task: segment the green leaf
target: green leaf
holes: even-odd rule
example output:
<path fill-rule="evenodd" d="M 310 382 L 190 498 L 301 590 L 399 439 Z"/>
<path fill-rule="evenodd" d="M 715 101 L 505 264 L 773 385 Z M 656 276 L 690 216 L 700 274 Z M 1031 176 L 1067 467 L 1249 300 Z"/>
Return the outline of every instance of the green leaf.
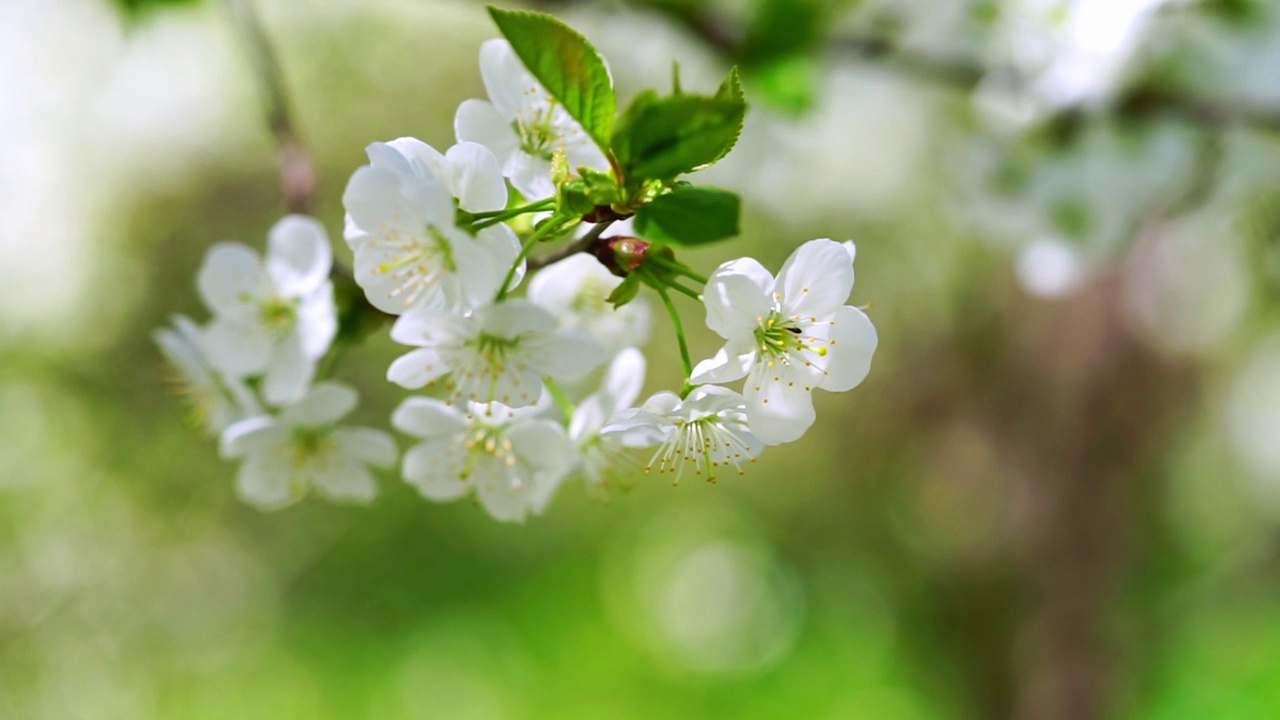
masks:
<path fill-rule="evenodd" d="M 606 301 L 613 305 L 615 309 L 620 307 L 632 301 L 637 295 L 641 285 L 641 274 L 637 273 L 633 273 L 626 276 L 620 284 L 607 296 Z"/>
<path fill-rule="evenodd" d="M 646 91 L 638 96 L 620 119 L 613 137 L 613 149 L 629 185 L 640 179 L 670 180 L 681 174 L 693 171 L 718 161 L 734 146 L 741 131 L 746 109 L 745 103 L 739 99 L 685 94 L 661 99 L 652 91 Z"/>
<path fill-rule="evenodd" d="M 498 27 L 524 65 L 544 87 L 584 129 L 603 151 L 607 151 L 612 133 L 616 114 L 616 100 L 609 73 L 604 61 L 583 36 L 549 14 L 526 11 L 509 11 L 489 6 L 489 12 Z"/>
<path fill-rule="evenodd" d="M 818 66 L 814 58 L 807 55 L 799 55 L 776 61 L 755 70 L 749 78 L 754 96 L 759 98 L 778 109 L 797 115 L 802 114 L 812 108 L 817 94 Z"/>
<path fill-rule="evenodd" d="M 740 197 L 732 193 L 710 187 L 691 187 L 662 195 L 643 207 L 636 213 L 634 226 L 638 234 L 647 240 L 685 246 L 707 244 L 738 235 L 739 231 Z"/>
<path fill-rule="evenodd" d="M 556 198 L 556 211 L 558 215 L 569 216 L 581 216 L 591 211 L 595 207 L 595 203 L 589 199 L 584 181 L 580 179 L 571 179 L 559 186 Z"/>
<path fill-rule="evenodd" d="M 827 19 L 827 12 L 821 0 L 761 0 L 748 28 L 740 56 L 744 65 L 751 67 L 763 66 L 781 60 L 808 53 L 817 46 L 822 37 L 822 31 Z"/>
<path fill-rule="evenodd" d="M 744 94 L 739 71 L 736 65 L 730 71 L 728 75 L 716 92 L 715 97 L 725 99 L 744 101 Z"/>
<path fill-rule="evenodd" d="M 622 201 L 622 193 L 612 173 L 598 170 L 584 166 L 579 169 L 585 188 L 586 195 L 596 205 L 611 205 Z"/>

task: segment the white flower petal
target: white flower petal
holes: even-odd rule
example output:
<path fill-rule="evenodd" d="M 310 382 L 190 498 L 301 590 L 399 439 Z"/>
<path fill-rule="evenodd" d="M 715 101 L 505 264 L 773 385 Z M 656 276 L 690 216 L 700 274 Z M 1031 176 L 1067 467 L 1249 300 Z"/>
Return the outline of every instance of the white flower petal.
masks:
<path fill-rule="evenodd" d="M 878 344 L 877 332 L 870 320 L 861 310 L 845 305 L 831 319 L 835 322 L 826 329 L 826 337 L 835 344 L 829 344 L 826 364 L 827 374 L 818 386 L 828 391 L 841 392 L 849 390 L 861 383 L 869 372 L 873 356 Z"/>
<path fill-rule="evenodd" d="M 388 381 L 407 389 L 419 389 L 438 379 L 453 370 L 441 358 L 438 352 L 431 348 L 419 348 L 395 359 L 388 369 L 386 377 Z"/>
<path fill-rule="evenodd" d="M 519 138 L 509 119 L 505 117 L 489 102 L 469 98 L 461 104 L 455 116 L 455 133 L 459 142 L 473 142 L 484 146 L 493 153 L 501 171 L 512 156 L 521 150 Z"/>
<path fill-rule="evenodd" d="M 512 229 L 504 223 L 482 229 L 478 232 L 475 239 L 476 246 L 488 256 L 485 269 L 476 271 L 488 273 L 477 281 L 476 291 L 471 294 L 478 299 L 473 305 L 477 306 L 490 302 L 496 294 L 498 288 L 521 251 L 521 243 Z M 527 264 L 523 260 L 516 271 L 509 289 L 513 289 L 519 286 L 526 273 Z"/>
<path fill-rule="evenodd" d="M 312 379 L 316 368 L 316 361 L 307 357 L 302 346 L 302 339 L 295 333 L 287 336 L 274 345 L 263 379 L 262 392 L 264 398 L 270 405 L 281 406 L 296 402 L 303 398 Z"/>
<path fill-rule="evenodd" d="M 471 481 L 480 504 L 494 519 L 505 522 L 523 522 L 529 510 L 532 477 L 521 477 L 518 470 L 492 461 L 486 461 L 479 464 Z"/>
<path fill-rule="evenodd" d="M 407 168 L 410 174 L 419 178 L 428 178 L 432 181 L 441 183 L 448 189 L 452 190 L 449 179 L 449 173 L 446 167 L 444 155 L 433 147 L 414 137 L 402 137 L 385 144 L 395 150 L 407 163 Z"/>
<path fill-rule="evenodd" d="M 460 208 L 469 212 L 486 212 L 502 210 L 506 207 L 508 198 L 507 187 L 497 160 L 493 152 L 483 145 L 475 142 L 461 142 L 448 149 L 446 156 L 450 173 L 449 188 L 458 199 Z"/>
<path fill-rule="evenodd" d="M 400 316 L 393 325 L 390 334 L 392 340 L 400 344 L 424 346 L 464 339 L 471 334 L 470 328 L 473 322 L 456 314 L 429 310 L 415 309 Z"/>
<path fill-rule="evenodd" d="M 323 226 L 313 218 L 301 215 L 288 215 L 276 223 L 269 232 L 266 267 L 279 293 L 287 297 L 301 296 L 310 292 L 326 281 L 332 266 L 332 253 L 328 238 Z"/>
<path fill-rule="evenodd" d="M 789 380 L 787 374 L 773 375 L 774 371 L 757 364 L 749 376 L 744 391 L 748 424 L 752 432 L 765 444 L 772 445 L 793 441 L 801 437 L 814 422 L 815 414 L 810 390 L 806 390 L 800 383 Z"/>
<path fill-rule="evenodd" d="M 600 394 L 589 396 L 576 406 L 568 428 L 568 435 L 576 442 L 580 442 L 598 434 L 610 419 L 610 414 L 604 410 L 604 401 Z"/>
<path fill-rule="evenodd" d="M 337 332 L 338 326 L 332 281 L 325 280 L 302 298 L 297 311 L 297 325 L 295 329 L 299 339 L 304 356 L 313 360 L 318 360 L 327 352 Z"/>
<path fill-rule="evenodd" d="M 398 449 L 392 437 L 384 431 L 365 427 L 343 427 L 335 430 L 333 435 L 340 453 L 376 467 L 389 467 L 395 463 L 398 455 Z"/>
<path fill-rule="evenodd" d="M 289 426 L 300 427 L 321 427 L 333 424 L 351 412 L 358 403 L 358 393 L 349 386 L 333 382 L 323 382 L 315 385 L 295 404 L 285 409 L 280 419 Z"/>
<path fill-rule="evenodd" d="M 707 310 L 706 323 L 709 328 L 725 339 L 735 339 L 753 335 L 759 319 L 768 315 L 773 305 L 774 278 L 760 263 L 752 258 L 740 258 L 721 265 L 709 278 L 703 292 L 704 304 Z"/>
<path fill-rule="evenodd" d="M 482 332 L 496 337 L 513 338 L 529 333 L 547 333 L 554 330 L 558 324 L 556 318 L 544 309 L 526 300 L 516 299 L 483 308 L 476 312 Z"/>
<path fill-rule="evenodd" d="M 288 440 L 288 430 L 273 418 L 268 416 L 255 416 L 235 423 L 226 428 L 219 437 L 219 455 L 224 458 L 237 458 L 266 451 Z"/>
<path fill-rule="evenodd" d="M 551 175 L 551 161 L 531 155 L 521 150 L 517 150 L 508 156 L 503 165 L 503 173 L 528 201 L 532 202 L 542 200 L 554 196 L 556 191 Z"/>
<path fill-rule="evenodd" d="M 721 384 L 736 381 L 747 375 L 758 354 L 752 344 L 739 340 L 728 342 L 711 358 L 699 362 L 694 368 L 690 381 L 694 384 Z"/>
<path fill-rule="evenodd" d="M 407 434 L 422 438 L 452 437 L 467 430 L 469 425 L 461 411 L 439 400 L 419 397 L 411 397 L 404 400 L 393 413 L 392 420 L 393 427 Z"/>
<path fill-rule="evenodd" d="M 353 227 L 374 238 L 385 238 L 388 231 L 396 231 L 406 235 L 415 231 L 414 225 L 425 224 L 425 218 L 419 218 L 400 192 L 401 180 L 390 172 L 363 165 L 353 173 L 344 192 L 343 201 L 350 222 L 344 234 L 353 251 L 359 249 L 359 245 L 351 241 Z"/>
<path fill-rule="evenodd" d="M 529 481 L 531 486 L 524 488 L 525 500 L 531 511 L 538 515 L 543 512 L 563 480 L 573 468 L 578 458 L 574 447 L 561 426 L 551 421 L 539 420 L 514 425 L 507 434 L 517 455 L 531 470 Z"/>
<path fill-rule="evenodd" d="M 592 337 L 580 333 L 559 331 L 525 340 L 522 345 L 526 346 L 530 363 L 547 375 L 557 380 L 571 381 L 582 377 L 601 365 L 606 358 L 603 346 Z"/>
<path fill-rule="evenodd" d="M 480 72 L 489 98 L 499 112 L 510 121 L 515 119 L 519 110 L 527 101 L 527 94 L 532 87 L 545 94 L 545 92 L 521 62 L 508 41 L 500 39 L 493 39 L 482 44 L 480 52 Z"/>
<path fill-rule="evenodd" d="M 616 355 L 609 367 L 602 388 L 601 395 L 607 399 L 607 411 L 611 413 L 618 409 L 630 406 L 637 398 L 643 386 L 646 370 L 646 360 L 644 354 L 636 348 L 625 348 Z"/>
<path fill-rule="evenodd" d="M 639 409 L 633 408 L 621 411 L 610 418 L 600 432 L 600 436 L 617 442 L 625 447 L 632 448 L 652 447 L 661 443 L 670 435 L 673 425 L 664 416 Z"/>
<path fill-rule="evenodd" d="M 205 330 L 201 340 L 204 354 L 212 366 L 234 377 L 257 374 L 265 370 L 271 358 L 274 342 L 265 327 L 256 322 L 250 321 L 216 318 Z"/>
<path fill-rule="evenodd" d="M 294 503 L 302 497 L 305 486 L 300 483 L 295 482 L 287 448 L 282 448 L 278 451 L 255 453 L 246 459 L 237 475 L 236 482 L 237 493 L 243 501 L 261 510 L 277 510 Z"/>
<path fill-rule="evenodd" d="M 492 302 L 511 264 L 502 260 L 507 254 L 508 245 L 505 233 L 513 233 L 508 226 L 498 225 L 481 231 L 475 239 L 456 231 L 457 235 L 450 234 L 456 271 L 446 279 L 446 294 L 456 307 L 471 309 L 484 306 Z"/>
<path fill-rule="evenodd" d="M 377 493 L 377 486 L 373 476 L 367 467 L 355 459 L 336 453 L 330 457 L 318 462 L 310 471 L 309 484 L 329 499 L 337 502 L 366 504 L 372 501 Z"/>
<path fill-rule="evenodd" d="M 417 444 L 407 450 L 403 460 L 403 478 L 418 489 L 425 498 L 435 501 L 450 501 L 466 495 L 471 488 L 470 483 L 462 478 L 467 456 L 461 449 L 460 443 L 454 437 L 437 437 Z"/>
<path fill-rule="evenodd" d="M 197 289 L 206 306 L 216 315 L 244 313 L 257 299 L 272 296 L 271 282 L 257 253 L 243 244 L 225 242 L 216 244 L 209 249 L 197 274 Z"/>
<path fill-rule="evenodd" d="M 852 264 L 847 250 L 841 245 L 828 239 L 819 239 L 803 243 L 788 259 L 777 277 L 777 290 L 782 296 L 783 314 L 789 316 L 828 316 L 845 304 L 853 288 L 854 276 Z"/>

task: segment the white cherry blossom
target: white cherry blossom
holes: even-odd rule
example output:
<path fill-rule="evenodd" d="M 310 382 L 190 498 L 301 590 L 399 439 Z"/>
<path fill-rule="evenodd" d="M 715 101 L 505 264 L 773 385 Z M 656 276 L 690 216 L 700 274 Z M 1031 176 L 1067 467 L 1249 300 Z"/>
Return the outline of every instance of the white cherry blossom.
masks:
<path fill-rule="evenodd" d="M 602 493 L 625 459 L 623 452 L 625 447 L 616 436 L 603 437 L 601 431 L 612 417 L 635 402 L 643 386 L 646 366 L 645 356 L 636 348 L 625 348 L 615 356 L 606 373 L 601 388 L 578 404 L 570 420 L 568 432 L 579 453 L 579 468 L 590 490 Z"/>
<path fill-rule="evenodd" d="M 245 383 L 238 379 L 228 377 L 214 368 L 205 356 L 203 346 L 203 331 L 190 319 L 179 314 L 173 317 L 173 327 L 155 330 L 153 337 L 161 352 L 179 373 L 180 392 L 191 402 L 195 422 L 216 435 L 234 422 L 261 413 L 260 406 L 255 396 Z"/>
<path fill-rule="evenodd" d="M 641 407 L 621 411 L 600 431 L 601 438 L 631 448 L 658 447 L 645 468 L 646 474 L 656 468 L 659 473 L 672 473 L 677 484 L 687 465 L 692 465 L 694 473 L 714 483 L 718 469 L 732 466 L 742 475 L 742 464 L 752 461 L 762 451 L 762 444 L 748 425 L 744 398 L 739 393 L 723 387 L 710 385 L 694 388 L 685 400 L 670 392 L 661 392 L 648 399 Z"/>
<path fill-rule="evenodd" d="M 866 377 L 878 340 L 874 326 L 861 310 L 845 305 L 854 283 L 850 248 L 824 238 L 805 243 L 787 260 L 776 279 L 754 259 L 742 258 L 723 264 L 711 275 L 703 293 L 709 327 L 728 341 L 714 357 L 698 364 L 693 373 L 693 383 L 727 383 L 747 376 L 744 388 L 748 418 L 753 432 L 768 445 L 797 440 L 812 424 L 815 417 L 811 394 L 813 390 L 847 391 Z"/>
<path fill-rule="evenodd" d="M 332 282 L 328 279 L 333 257 L 323 226 L 312 218 L 292 214 L 279 221 L 269 232 L 266 260 L 249 247 L 238 243 L 220 243 L 210 248 L 196 278 L 200 295 L 215 316 L 203 334 L 202 348 L 211 366 L 235 378 L 264 374 L 261 390 L 267 402 L 277 406 L 299 400 L 311 382 L 317 361 L 328 349 L 337 331 Z"/>
<path fill-rule="evenodd" d="M 402 476 L 430 501 L 451 501 L 473 493 L 481 506 L 496 520 L 521 523 L 529 513 L 541 514 L 575 462 L 574 448 L 560 424 L 540 417 L 540 408 L 513 409 L 498 403 L 468 403 L 464 408 L 433 399 L 414 397 L 406 399 L 393 414 L 392 423 L 399 430 L 424 440 L 405 451 Z"/>
<path fill-rule="evenodd" d="M 542 377 L 572 381 L 585 375 L 604 361 L 604 350 L 597 341 L 583 334 L 558 329 L 557 319 L 546 310 L 524 300 L 511 300 L 481 308 L 468 315 L 422 310 L 402 315 L 391 329 L 392 339 L 399 343 L 419 347 L 393 362 L 386 375 L 390 381 L 412 390 L 443 381 L 452 401 L 499 402 L 512 407 L 530 406 L 542 396 Z"/>
<path fill-rule="evenodd" d="M 557 149 L 565 150 L 571 169 L 586 166 L 602 170 L 610 168 L 606 158 L 580 125 L 543 87 L 525 67 L 506 40 L 495 39 L 483 43 L 480 54 L 481 73 L 490 101 L 467 100 L 459 107 L 455 120 L 457 140 L 477 142 L 489 148 L 497 158 L 503 173 L 527 200 L 534 201 L 551 197 L 556 191 L 551 175 L 552 156 Z"/>
<path fill-rule="evenodd" d="M 389 467 L 396 463 L 397 449 L 391 437 L 383 431 L 361 427 L 337 427 L 336 423 L 354 408 L 358 399 L 355 390 L 336 383 L 318 383 L 298 402 L 283 409 L 278 417 L 260 416 L 243 420 L 228 427 L 221 437 L 221 454 L 227 458 L 244 458 L 236 482 L 237 491 L 246 502 L 265 510 L 278 509 L 298 501 L 309 489 L 337 502 L 367 503 L 376 495 L 376 484 L 368 466 Z"/>
<path fill-rule="evenodd" d="M 414 138 L 401 138 L 389 143 L 372 143 L 366 150 L 371 164 L 355 170 L 342 199 L 347 213 L 344 236 L 355 255 L 355 278 L 374 307 L 394 315 L 416 308 L 472 308 L 492 301 L 521 247 L 513 231 L 502 222 L 480 230 L 473 237 L 456 223 L 458 207 L 471 213 L 504 209 L 508 193 L 496 160 L 488 150 L 474 143 L 460 143 L 443 154 Z"/>
<path fill-rule="evenodd" d="M 611 356 L 626 347 L 643 345 L 648 341 L 652 323 L 651 309 L 645 298 L 637 298 L 617 309 L 605 299 L 623 280 L 608 271 L 595 257 L 586 253 L 577 253 L 546 267 L 530 280 L 527 295 L 530 301 L 548 310 L 560 319 L 562 327 L 587 333 L 599 341 Z"/>

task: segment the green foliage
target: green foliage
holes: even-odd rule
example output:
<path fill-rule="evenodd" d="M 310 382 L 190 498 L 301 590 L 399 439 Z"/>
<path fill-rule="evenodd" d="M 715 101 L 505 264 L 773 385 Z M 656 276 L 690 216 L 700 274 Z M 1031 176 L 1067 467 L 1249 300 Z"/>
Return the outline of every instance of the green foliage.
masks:
<path fill-rule="evenodd" d="M 635 227 L 640 236 L 648 240 L 686 246 L 707 244 L 739 234 L 740 199 L 737 195 L 723 190 L 705 187 L 684 187 L 659 197 L 641 208 L 635 216 Z"/>
<path fill-rule="evenodd" d="M 522 62 L 550 94 L 562 104 L 567 112 L 581 124 L 588 135 L 604 150 L 608 149 L 616 114 L 616 100 L 608 70 L 602 58 L 583 36 L 550 15 L 526 11 L 509 11 L 489 6 L 489 13 Z"/>
<path fill-rule="evenodd" d="M 579 168 L 587 197 L 591 200 L 594 205 L 612 205 L 623 201 L 622 189 L 618 185 L 617 181 L 611 173 L 601 171 L 588 167 Z"/>
<path fill-rule="evenodd" d="M 200 0 L 113 0 L 113 3 L 126 19 L 133 22 L 143 18 L 151 12 L 171 7 L 190 6 L 197 4 Z"/>
<path fill-rule="evenodd" d="M 829 15 L 822 0 L 762 0 L 751 21 L 739 55 L 740 61 L 747 70 L 753 89 L 769 103 L 779 108 L 800 113 L 811 107 L 814 100 L 817 76 L 814 52 L 822 39 L 822 31 Z"/>
<path fill-rule="evenodd" d="M 741 131 L 747 105 L 741 99 L 687 94 L 663 98 L 651 90 L 638 95 L 619 120 L 613 139 L 613 150 L 629 184 L 645 179 L 668 180 L 718 161 L 732 149 Z"/>
<path fill-rule="evenodd" d="M 639 273 L 633 273 L 626 276 L 620 284 L 607 296 L 606 300 L 616 309 L 632 301 L 637 295 L 642 283 L 642 275 Z"/>

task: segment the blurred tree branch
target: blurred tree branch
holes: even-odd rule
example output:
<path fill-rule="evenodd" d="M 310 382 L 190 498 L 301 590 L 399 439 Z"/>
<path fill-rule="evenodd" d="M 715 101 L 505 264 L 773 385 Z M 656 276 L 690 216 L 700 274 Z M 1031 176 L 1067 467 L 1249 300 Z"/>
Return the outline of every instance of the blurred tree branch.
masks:
<path fill-rule="evenodd" d="M 1110 102 L 1111 113 L 1119 117 L 1137 120 L 1171 115 L 1216 132 L 1236 124 L 1270 132 L 1280 132 L 1280 108 L 1242 101 L 1211 97 L 1186 88 L 1171 87 L 1149 80 L 1127 88 Z M 951 88 L 961 92 L 971 92 L 990 72 L 1002 70 L 963 58 L 941 57 L 900 45 L 899 40 L 886 32 L 826 37 L 825 48 L 838 54 L 880 64 L 910 79 Z M 627 0 L 624 5 L 657 10 L 699 38 L 728 62 L 741 62 L 749 35 L 747 23 L 716 14 L 700 3 L 674 3 L 667 0 Z M 1088 111 L 1071 106 L 1058 112 L 1050 122 L 1072 124 L 1081 122 Z M 544 8 L 593 4 L 588 0 L 531 0 L 530 4 Z"/>
<path fill-rule="evenodd" d="M 286 209 L 290 213 L 309 214 L 313 204 L 316 182 L 314 163 L 308 150 L 301 140 L 292 116 L 280 64 L 251 0 L 223 0 L 235 26 L 240 34 L 259 84 L 267 125 L 277 145 L 277 157 Z"/>

